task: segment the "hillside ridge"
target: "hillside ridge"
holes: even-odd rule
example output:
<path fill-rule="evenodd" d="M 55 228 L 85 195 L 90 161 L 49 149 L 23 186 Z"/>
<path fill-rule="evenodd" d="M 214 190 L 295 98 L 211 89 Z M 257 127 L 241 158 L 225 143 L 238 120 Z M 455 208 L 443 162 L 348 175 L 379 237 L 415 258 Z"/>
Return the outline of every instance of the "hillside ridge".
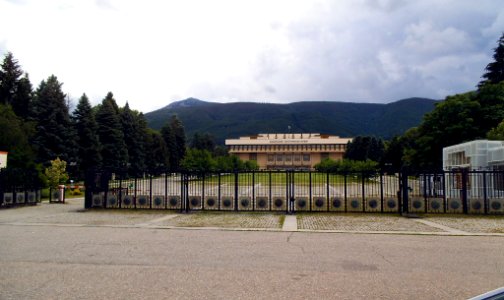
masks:
<path fill-rule="evenodd" d="M 189 138 L 195 133 L 210 133 L 216 138 L 217 142 L 222 144 L 226 138 L 236 138 L 240 136 L 272 132 L 287 132 L 289 127 L 291 132 L 307 133 L 314 132 L 350 137 L 360 135 L 371 135 L 387 139 L 399 134 L 403 134 L 407 129 L 419 125 L 424 115 L 433 109 L 438 100 L 415 97 L 387 103 L 368 103 L 317 101 L 305 101 L 282 104 L 274 103 L 243 102 L 225 103 L 212 102 L 191 98 L 174 102 L 162 108 L 145 114 L 149 127 L 159 129 L 175 114 L 180 118 L 185 127 L 186 133 Z"/>

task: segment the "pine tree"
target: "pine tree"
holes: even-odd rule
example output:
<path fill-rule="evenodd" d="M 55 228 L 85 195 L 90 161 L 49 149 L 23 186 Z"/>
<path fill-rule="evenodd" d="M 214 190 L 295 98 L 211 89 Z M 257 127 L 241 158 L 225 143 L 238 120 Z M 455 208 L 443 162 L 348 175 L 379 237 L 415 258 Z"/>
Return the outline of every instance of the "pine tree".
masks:
<path fill-rule="evenodd" d="M 488 83 L 495 84 L 500 82 L 504 80 L 504 32 L 498 42 L 498 46 L 494 50 L 494 56 L 493 54 L 494 61 L 488 64 L 485 69 L 486 73 L 481 77 L 485 79 L 478 84 L 478 87 L 481 87 Z"/>
<path fill-rule="evenodd" d="M 171 161 L 170 159 L 170 164 L 172 168 L 177 169 L 180 167 L 180 161 L 184 158 L 186 150 L 186 139 L 185 130 L 183 125 L 181 121 L 180 121 L 175 114 L 170 121 L 170 127 L 174 137 L 174 148 L 169 150 L 171 155 L 173 153 Z"/>
<path fill-rule="evenodd" d="M 15 93 L 11 104 L 15 113 L 20 117 L 26 120 L 32 115 L 31 110 L 33 95 L 33 88 L 28 76 L 25 72 L 25 76 L 20 79 L 17 83 L 17 88 Z"/>
<path fill-rule="evenodd" d="M 167 122 L 161 129 L 161 135 L 163 139 L 166 146 L 168 152 L 167 153 L 169 157 L 168 162 L 169 160 L 169 166 L 170 168 L 175 170 L 176 169 L 174 163 L 176 160 L 175 141 L 175 137 L 171 128 L 170 123 L 171 122 Z"/>
<path fill-rule="evenodd" d="M 35 156 L 32 150 L 32 148 L 29 142 L 29 137 L 23 121 L 17 116 L 9 105 L 0 104 L 0 149 L 9 152 L 8 159 L 8 167 L 28 169 L 29 168 L 34 168 L 34 162 Z"/>
<path fill-rule="evenodd" d="M 0 103 L 5 104 L 12 104 L 16 93 L 17 92 L 18 82 L 23 73 L 19 65 L 18 61 L 14 58 L 12 53 L 8 52 L 5 57 L 1 66 L 0 77 Z"/>
<path fill-rule="evenodd" d="M 146 153 L 148 154 L 147 167 L 152 173 L 156 173 L 165 170 L 169 163 L 168 150 L 162 136 L 159 132 L 149 129 L 147 135 L 147 149 Z"/>
<path fill-rule="evenodd" d="M 76 174 L 82 179 L 88 169 L 95 168 L 97 169 L 101 167 L 101 152 L 100 154 L 101 146 L 97 135 L 98 126 L 88 98 L 84 93 L 80 99 L 75 111 L 74 112 L 72 118 L 76 134 L 76 142 L 78 153 Z"/>
<path fill-rule="evenodd" d="M 124 136 L 124 140 L 127 148 L 130 165 L 131 170 L 135 173 L 145 170 L 145 138 L 144 131 L 141 126 L 141 118 L 144 118 L 143 115 L 132 111 L 129 107 L 127 102 L 125 106 L 122 110 L 121 114 L 121 118 L 122 128 Z"/>
<path fill-rule="evenodd" d="M 34 116 L 37 125 L 33 141 L 33 145 L 37 154 L 37 160 L 44 164 L 49 164 L 50 161 L 58 157 L 66 161 L 71 161 L 74 159 L 73 152 L 75 145 L 74 140 L 72 140 L 72 129 L 69 116 L 68 108 L 66 104 L 66 97 L 61 88 L 62 84 L 58 80 L 56 76 L 52 75 L 46 80 L 41 82 L 36 92 L 33 104 Z"/>
<path fill-rule="evenodd" d="M 102 164 L 103 168 L 112 171 L 117 171 L 124 170 L 128 162 L 128 154 L 124 138 L 118 107 L 112 93 L 110 91 L 98 109 L 96 115 L 96 121 L 98 124 L 98 136 L 102 146 L 101 154 L 103 163 Z"/>

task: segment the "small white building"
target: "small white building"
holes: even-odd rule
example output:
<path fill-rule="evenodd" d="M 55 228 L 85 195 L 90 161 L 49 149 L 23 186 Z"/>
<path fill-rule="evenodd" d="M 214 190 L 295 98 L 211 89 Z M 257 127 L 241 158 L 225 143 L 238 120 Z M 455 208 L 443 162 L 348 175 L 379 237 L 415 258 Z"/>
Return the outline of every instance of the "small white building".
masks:
<path fill-rule="evenodd" d="M 476 170 L 498 170 L 504 168 L 504 141 L 475 140 L 443 148 L 443 169 L 448 171 L 457 169 Z"/>
<path fill-rule="evenodd" d="M 8 167 L 7 166 L 7 164 L 8 152 L 2 151 L 0 151 L 0 169 Z"/>
<path fill-rule="evenodd" d="M 475 171 L 504 171 L 504 141 L 476 140 L 443 148 L 443 169 L 446 171 L 456 171 L 460 170 Z M 481 198 L 486 194 L 487 196 L 500 198 L 504 197 L 504 178 L 502 172 L 493 172 L 487 173 L 475 172 L 468 175 L 466 184 L 468 197 Z M 463 186 L 462 173 L 456 172 L 446 174 L 446 189 L 447 197 L 458 197 Z M 487 187 L 485 192 L 483 186 Z"/>

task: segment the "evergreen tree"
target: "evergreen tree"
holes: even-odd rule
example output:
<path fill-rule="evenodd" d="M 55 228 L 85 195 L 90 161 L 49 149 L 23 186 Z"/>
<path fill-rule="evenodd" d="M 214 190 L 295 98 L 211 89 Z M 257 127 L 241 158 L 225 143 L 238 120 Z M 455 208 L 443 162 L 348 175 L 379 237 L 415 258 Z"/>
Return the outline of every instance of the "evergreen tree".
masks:
<path fill-rule="evenodd" d="M 494 61 L 488 64 L 485 69 L 486 73 L 481 77 L 486 80 L 481 81 L 477 87 L 481 87 L 488 83 L 495 84 L 504 81 L 504 32 L 498 42 L 498 46 L 494 50 L 494 56 L 493 54 Z"/>
<path fill-rule="evenodd" d="M 35 156 L 29 142 L 30 127 L 27 128 L 25 123 L 17 116 L 9 105 L 0 104 L 0 150 L 9 152 L 8 159 L 8 167 L 27 169 L 35 166 L 34 162 Z"/>
<path fill-rule="evenodd" d="M 192 137 L 190 147 L 195 149 L 202 150 L 206 150 L 210 152 L 210 153 L 214 153 L 216 145 L 214 139 L 211 135 L 207 133 L 203 134 L 199 134 L 197 131 Z"/>
<path fill-rule="evenodd" d="M 174 149 L 170 148 L 170 166 L 175 169 L 178 169 L 180 166 L 180 161 L 184 158 L 186 149 L 186 139 L 184 127 L 181 121 L 174 115 L 170 122 L 170 128 L 172 133 L 174 137 L 174 143 L 173 148 Z"/>
<path fill-rule="evenodd" d="M 175 169 L 174 164 L 176 160 L 175 141 L 175 137 L 171 128 L 170 123 L 171 122 L 167 122 L 161 129 L 161 135 L 163 139 L 167 149 L 168 158 L 169 162 L 169 166 L 171 169 Z"/>
<path fill-rule="evenodd" d="M 98 127 L 93 111 L 87 96 L 83 94 L 80 99 L 75 111 L 74 112 L 72 118 L 76 134 L 76 142 L 78 155 L 77 158 L 77 168 L 76 173 L 79 178 L 84 178 L 86 170 L 93 168 L 101 168 L 101 147 L 97 133 Z"/>
<path fill-rule="evenodd" d="M 101 152 L 103 168 L 113 171 L 117 171 L 124 170 L 128 162 L 128 154 L 124 138 L 118 107 L 112 93 L 110 91 L 98 109 L 96 115 L 96 121 L 98 124 L 98 136 L 102 146 Z"/>
<path fill-rule="evenodd" d="M 371 160 L 378 162 L 382 160 L 384 153 L 384 145 L 382 140 L 375 137 L 367 136 L 356 136 L 352 141 L 348 143 L 346 152 L 344 156 L 346 159 L 362 161 Z"/>
<path fill-rule="evenodd" d="M 17 84 L 17 88 L 15 93 L 11 104 L 15 113 L 20 117 L 26 120 L 32 115 L 31 110 L 33 95 L 33 88 L 28 76 L 25 72 L 25 76 L 20 79 Z"/>
<path fill-rule="evenodd" d="M 5 104 L 12 104 L 16 93 L 17 92 L 18 82 L 23 73 L 19 65 L 18 61 L 14 58 L 12 53 L 8 52 L 5 57 L 1 66 L 0 75 L 0 103 Z"/>
<path fill-rule="evenodd" d="M 130 167 L 135 174 L 145 169 L 145 140 L 144 131 L 141 126 L 141 122 L 140 118 L 145 118 L 141 115 L 131 110 L 127 102 L 125 106 L 122 110 L 121 115 L 122 131 L 123 129 L 124 139 L 127 149 L 130 163 Z"/>
<path fill-rule="evenodd" d="M 37 160 L 44 164 L 49 164 L 50 161 L 58 157 L 66 161 L 72 161 L 74 158 L 73 152 L 75 148 L 69 114 L 65 96 L 61 89 L 62 84 L 58 80 L 56 76 L 52 75 L 46 80 L 41 82 L 36 92 L 33 107 L 33 112 L 36 125 L 35 135 L 33 139 L 33 145 L 37 154 Z"/>
<path fill-rule="evenodd" d="M 146 153 L 148 154 L 147 167 L 151 172 L 156 173 L 165 170 L 169 164 L 169 159 L 168 150 L 162 136 L 159 132 L 149 129 L 147 136 L 147 149 Z"/>

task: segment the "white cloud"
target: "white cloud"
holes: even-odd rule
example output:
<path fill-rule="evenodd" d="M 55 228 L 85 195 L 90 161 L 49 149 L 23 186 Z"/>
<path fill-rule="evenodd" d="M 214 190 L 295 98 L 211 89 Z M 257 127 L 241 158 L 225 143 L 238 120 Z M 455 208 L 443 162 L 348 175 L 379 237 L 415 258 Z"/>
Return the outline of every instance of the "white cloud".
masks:
<path fill-rule="evenodd" d="M 145 112 L 165 106 L 168 102 L 191 96 L 213 101 L 258 101 L 281 102 L 307 100 L 361 101 L 390 101 L 413 96 L 444 98 L 446 91 L 461 92 L 474 88 L 491 56 L 491 50 L 501 33 L 504 9 L 500 1 L 417 1 L 384 0 L 376 1 L 301 1 L 272 1 L 190 0 L 186 1 L 82 0 L 12 1 L 0 0 L 0 52 L 12 51 L 36 86 L 43 79 L 54 73 L 64 84 L 64 90 L 76 98 L 86 91 L 94 103 L 99 102 L 110 90 L 122 106 L 128 100 L 131 107 Z"/>

